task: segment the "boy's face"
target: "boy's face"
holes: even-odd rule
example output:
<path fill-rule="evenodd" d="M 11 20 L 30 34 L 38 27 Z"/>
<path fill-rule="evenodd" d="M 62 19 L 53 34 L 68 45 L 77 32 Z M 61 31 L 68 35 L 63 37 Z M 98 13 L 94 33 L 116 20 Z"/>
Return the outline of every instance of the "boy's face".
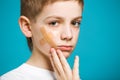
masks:
<path fill-rule="evenodd" d="M 79 32 L 80 30 L 79 25 L 81 20 L 82 10 L 82 3 L 81 5 L 76 1 L 59 1 L 52 4 L 46 5 L 41 14 L 37 16 L 36 22 L 31 24 L 32 35 L 33 45 L 33 50 L 39 51 L 43 53 L 43 54 L 48 56 L 49 55 L 49 51 L 51 47 L 54 47 L 56 49 L 60 49 L 63 53 L 66 58 L 70 55 L 76 44 L 78 37 Z"/>

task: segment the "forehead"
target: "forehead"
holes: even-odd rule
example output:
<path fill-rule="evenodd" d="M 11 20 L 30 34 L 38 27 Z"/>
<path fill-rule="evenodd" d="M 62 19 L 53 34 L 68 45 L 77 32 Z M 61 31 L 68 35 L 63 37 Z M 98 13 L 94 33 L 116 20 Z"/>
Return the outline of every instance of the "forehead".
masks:
<path fill-rule="evenodd" d="M 54 16 L 68 17 L 70 18 L 71 17 L 81 16 L 82 12 L 82 3 L 81 5 L 77 2 L 79 1 L 58 1 L 52 4 L 49 4 L 46 6 L 44 8 L 40 15 L 41 15 L 41 17 L 45 16 L 43 17 Z"/>

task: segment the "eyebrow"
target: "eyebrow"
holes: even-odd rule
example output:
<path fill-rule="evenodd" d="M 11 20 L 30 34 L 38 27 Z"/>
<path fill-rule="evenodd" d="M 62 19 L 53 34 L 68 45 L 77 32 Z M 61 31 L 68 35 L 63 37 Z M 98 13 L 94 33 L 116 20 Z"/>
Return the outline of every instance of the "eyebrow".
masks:
<path fill-rule="evenodd" d="M 63 17 L 57 16 L 49 16 L 44 19 L 45 20 L 51 18 L 61 19 L 65 19 Z M 73 20 L 82 19 L 82 16 L 78 16 L 78 17 L 73 18 Z"/>
<path fill-rule="evenodd" d="M 80 17 L 75 17 L 74 20 L 81 19 L 82 19 L 82 16 L 78 16 Z"/>

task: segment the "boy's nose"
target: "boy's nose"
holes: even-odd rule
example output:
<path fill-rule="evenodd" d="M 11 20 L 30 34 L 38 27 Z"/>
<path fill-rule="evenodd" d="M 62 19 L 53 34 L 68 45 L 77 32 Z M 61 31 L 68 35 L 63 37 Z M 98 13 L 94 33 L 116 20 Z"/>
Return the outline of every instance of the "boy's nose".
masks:
<path fill-rule="evenodd" d="M 70 27 L 66 27 L 68 28 L 65 28 L 62 30 L 61 37 L 62 40 L 70 41 L 73 37 L 72 30 Z"/>

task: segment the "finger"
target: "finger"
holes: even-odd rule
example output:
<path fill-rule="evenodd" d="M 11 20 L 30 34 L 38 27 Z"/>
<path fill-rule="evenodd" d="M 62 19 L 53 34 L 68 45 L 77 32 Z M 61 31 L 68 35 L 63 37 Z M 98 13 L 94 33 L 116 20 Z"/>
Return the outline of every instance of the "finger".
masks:
<path fill-rule="evenodd" d="M 67 76 L 72 77 L 72 72 L 70 67 L 66 59 L 63 54 L 60 50 L 57 50 L 58 55 L 63 68 L 65 73 Z"/>
<path fill-rule="evenodd" d="M 52 59 L 52 55 L 50 55 L 50 61 L 53 68 L 55 72 L 55 74 L 56 72 L 58 76 L 59 72 L 58 71 L 55 67 Z"/>
<path fill-rule="evenodd" d="M 76 56 L 74 62 L 73 73 L 73 77 L 75 80 L 79 80 L 80 76 L 79 78 L 79 58 L 80 57 Z"/>
<path fill-rule="evenodd" d="M 55 75 L 57 79 L 58 80 L 60 80 L 60 76 L 59 78 L 60 74 L 59 71 L 58 71 L 53 62 L 52 55 L 50 57 L 50 61 L 55 73 Z"/>
<path fill-rule="evenodd" d="M 55 49 L 52 48 L 51 51 L 51 60 L 52 66 L 53 66 L 56 73 L 60 76 L 64 77 L 65 75 L 61 64 L 56 52 Z"/>

